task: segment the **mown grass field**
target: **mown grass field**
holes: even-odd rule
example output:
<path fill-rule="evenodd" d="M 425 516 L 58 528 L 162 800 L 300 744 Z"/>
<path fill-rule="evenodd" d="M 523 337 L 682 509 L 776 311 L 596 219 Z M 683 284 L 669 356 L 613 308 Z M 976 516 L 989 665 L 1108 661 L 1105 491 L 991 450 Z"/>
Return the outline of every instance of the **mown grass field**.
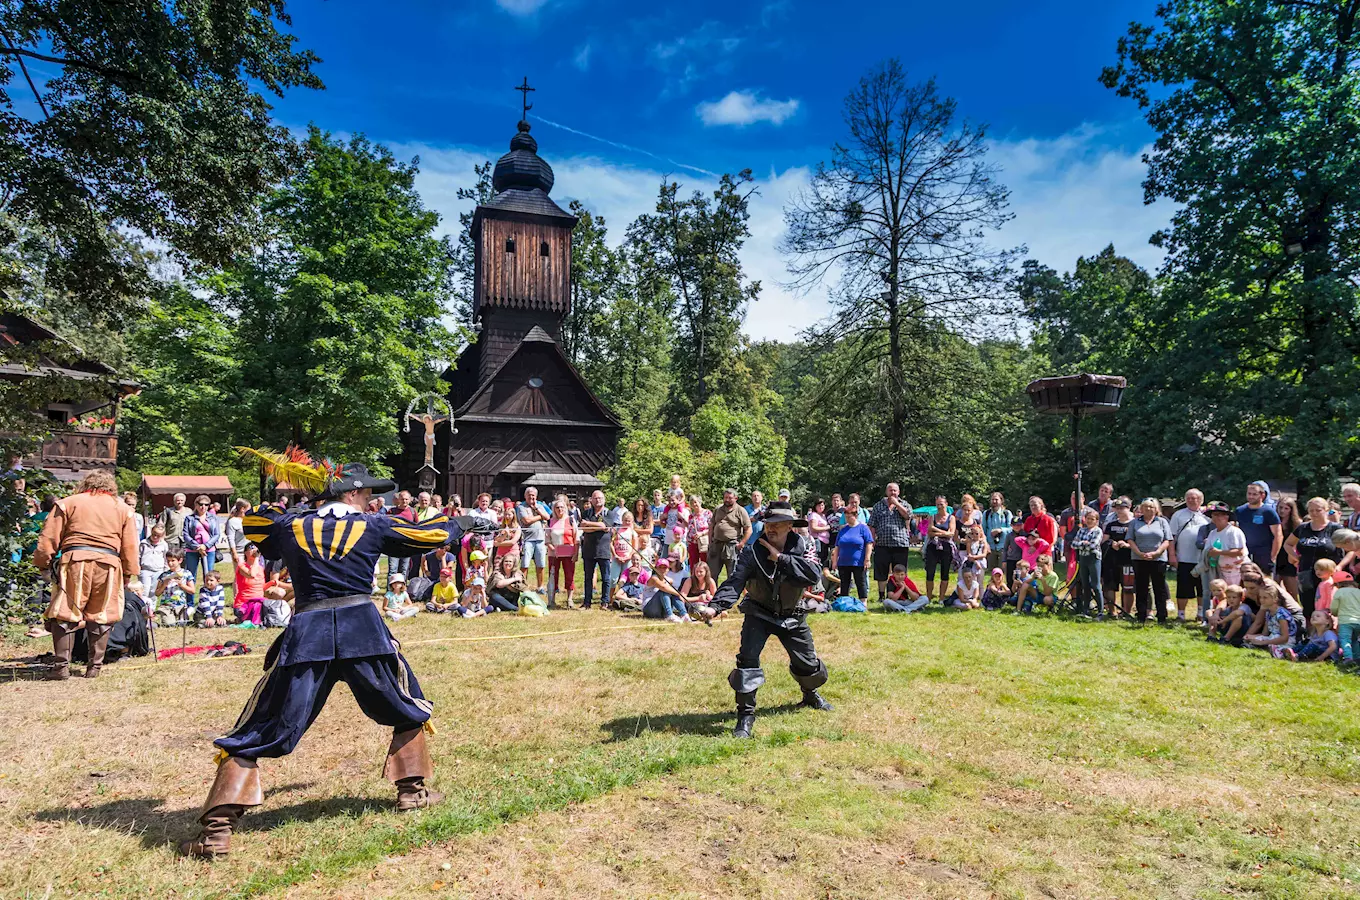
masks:
<path fill-rule="evenodd" d="M 407 817 L 390 810 L 391 787 L 379 777 L 387 733 L 364 719 L 343 686 L 292 757 L 263 764 L 266 804 L 246 817 L 230 860 L 212 866 L 175 857 L 172 842 L 190 833 L 213 771 L 211 740 L 232 724 L 260 671 L 260 659 L 115 664 L 96 682 L 0 682 L 0 896 L 6 897 L 973 897 L 1348 897 L 1360 882 L 1360 727 L 1355 720 L 1357 679 L 1322 666 L 1286 664 L 1255 653 L 1207 645 L 1190 631 L 973 612 L 816 616 L 817 643 L 831 670 L 831 714 L 794 710 L 798 694 L 776 643 L 770 645 L 755 742 L 730 740 L 731 694 L 726 683 L 740 625 L 662 626 L 597 611 L 463 621 L 424 614 L 395 628 L 436 710 L 436 786 L 449 796 L 445 805 Z M 566 629 L 591 631 L 507 640 L 442 641 L 446 638 L 499 638 Z M 190 632 L 190 638 L 222 639 L 242 632 Z M 261 650 L 273 633 L 245 633 Z M 10 658 L 46 646 L 7 647 Z"/>

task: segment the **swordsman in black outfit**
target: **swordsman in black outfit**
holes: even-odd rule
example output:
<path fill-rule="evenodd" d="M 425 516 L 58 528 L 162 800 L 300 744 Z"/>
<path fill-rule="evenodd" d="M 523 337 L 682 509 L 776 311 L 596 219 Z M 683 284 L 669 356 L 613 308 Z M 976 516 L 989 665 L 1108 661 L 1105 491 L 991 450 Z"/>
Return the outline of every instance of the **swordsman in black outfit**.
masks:
<path fill-rule="evenodd" d="M 296 613 L 265 656 L 265 672 L 231 732 L 217 740 L 219 767 L 200 819 L 203 827 L 198 837 L 180 844 L 181 853 L 209 859 L 227 855 L 234 825 L 247 808 L 264 802 L 256 760 L 289 754 L 322 709 L 334 684 L 344 680 L 364 714 L 394 731 L 383 774 L 396 784 L 399 811 L 425 808 L 441 798 L 424 785 L 433 772 L 426 739 L 432 708 L 371 597 L 375 569 L 380 556 L 409 557 L 422 555 L 452 541 L 451 525 L 442 514 L 417 525 L 384 513 L 365 513 L 370 494 L 393 489 L 393 482 L 371 476 L 363 465 L 350 464 L 333 471 L 315 509 L 262 506 L 243 516 L 244 537 L 258 545 L 264 558 L 284 561 L 293 578 Z"/>
<path fill-rule="evenodd" d="M 760 539 L 740 552 L 735 570 L 717 591 L 712 606 L 717 611 L 727 610 L 737 603 L 744 588 L 747 597 L 740 607 L 744 615 L 736 666 L 727 679 L 736 693 L 737 723 L 732 736 L 750 739 L 754 723 L 757 691 L 766 679 L 759 658 L 770 636 L 776 636 L 790 656 L 790 672 L 803 691 L 802 706 L 827 711 L 832 706 L 816 692 L 828 679 L 827 668 L 816 654 L 802 601 L 803 590 L 817 583 L 821 572 L 815 553 L 810 553 L 811 543 L 792 529 L 808 525 L 796 517 L 787 503 L 770 504 L 764 518 L 764 531 Z"/>

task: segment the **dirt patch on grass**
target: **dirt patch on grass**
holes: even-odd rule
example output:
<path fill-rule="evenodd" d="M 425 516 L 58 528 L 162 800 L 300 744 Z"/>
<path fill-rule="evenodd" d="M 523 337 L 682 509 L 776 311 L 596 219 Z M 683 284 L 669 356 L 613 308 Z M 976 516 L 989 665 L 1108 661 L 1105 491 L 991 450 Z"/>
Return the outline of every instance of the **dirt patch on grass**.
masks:
<path fill-rule="evenodd" d="M 460 840 L 391 860 L 340 885 L 322 883 L 297 887 L 286 895 L 295 900 L 324 897 L 357 898 L 395 897 L 434 891 L 444 895 L 482 898 L 641 897 L 747 898 L 784 897 L 994 897 L 986 883 L 937 861 L 917 858 L 906 846 L 833 837 L 803 831 L 758 808 L 666 780 L 603 798 L 568 811 L 542 815 L 482 837 Z"/>

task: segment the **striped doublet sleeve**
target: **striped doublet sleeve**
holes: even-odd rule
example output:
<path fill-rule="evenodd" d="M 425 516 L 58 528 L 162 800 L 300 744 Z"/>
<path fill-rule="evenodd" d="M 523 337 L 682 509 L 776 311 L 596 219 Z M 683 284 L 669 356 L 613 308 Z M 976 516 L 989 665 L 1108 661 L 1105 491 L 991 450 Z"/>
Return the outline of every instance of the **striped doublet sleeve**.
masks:
<path fill-rule="evenodd" d="M 452 525 L 447 516 L 441 514 L 419 523 L 411 523 L 399 517 L 389 517 L 389 533 L 384 536 L 383 553 L 392 556 L 407 556 L 423 554 L 453 541 Z"/>
<path fill-rule="evenodd" d="M 284 511 L 281 507 L 270 504 L 262 504 L 250 510 L 243 516 L 242 523 L 243 533 L 246 540 L 256 544 L 259 548 L 262 556 L 269 559 L 279 559 L 277 536 L 278 521 Z"/>

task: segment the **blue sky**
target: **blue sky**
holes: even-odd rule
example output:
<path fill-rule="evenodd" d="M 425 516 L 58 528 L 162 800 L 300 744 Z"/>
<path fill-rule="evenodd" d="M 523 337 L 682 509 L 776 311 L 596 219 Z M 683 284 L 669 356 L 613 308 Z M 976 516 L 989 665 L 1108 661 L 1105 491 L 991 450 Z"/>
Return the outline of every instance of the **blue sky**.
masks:
<path fill-rule="evenodd" d="M 781 229 L 780 208 L 842 132 L 840 101 L 862 73 L 881 58 L 898 55 L 914 80 L 934 76 L 968 119 L 989 123 L 995 158 L 1012 193 L 1016 219 L 996 237 L 1007 245 L 1025 244 L 1042 261 L 1061 270 L 1109 243 L 1148 266 L 1161 259 L 1146 237 L 1170 217 L 1169 204 L 1142 205 L 1140 152 L 1152 138 L 1134 105 L 1098 84 L 1099 68 L 1114 61 L 1116 41 L 1131 20 L 1151 21 L 1154 0 L 1109 0 L 1105 2 L 841 3 L 804 2 L 647 4 L 564 0 L 471 0 L 459 3 L 296 0 L 288 5 L 301 43 L 321 55 L 325 92 L 295 91 L 275 104 L 278 120 L 298 129 L 310 123 L 341 133 L 363 132 L 406 156 L 422 156 L 420 190 L 453 228 L 460 207 L 454 191 L 470 180 L 472 162 L 502 154 L 519 116 L 519 94 L 511 88 L 527 75 L 532 86 L 534 135 L 558 175 L 554 198 L 578 198 L 607 218 L 614 238 L 654 201 L 657 183 L 666 174 L 698 189 L 711 185 L 709 173 L 753 168 L 762 191 L 752 208 L 752 239 L 744 261 L 765 290 L 748 315 L 747 330 L 755 336 L 789 338 L 825 312 L 823 296 L 794 296 L 777 284 L 785 275 L 774 246 Z"/>

